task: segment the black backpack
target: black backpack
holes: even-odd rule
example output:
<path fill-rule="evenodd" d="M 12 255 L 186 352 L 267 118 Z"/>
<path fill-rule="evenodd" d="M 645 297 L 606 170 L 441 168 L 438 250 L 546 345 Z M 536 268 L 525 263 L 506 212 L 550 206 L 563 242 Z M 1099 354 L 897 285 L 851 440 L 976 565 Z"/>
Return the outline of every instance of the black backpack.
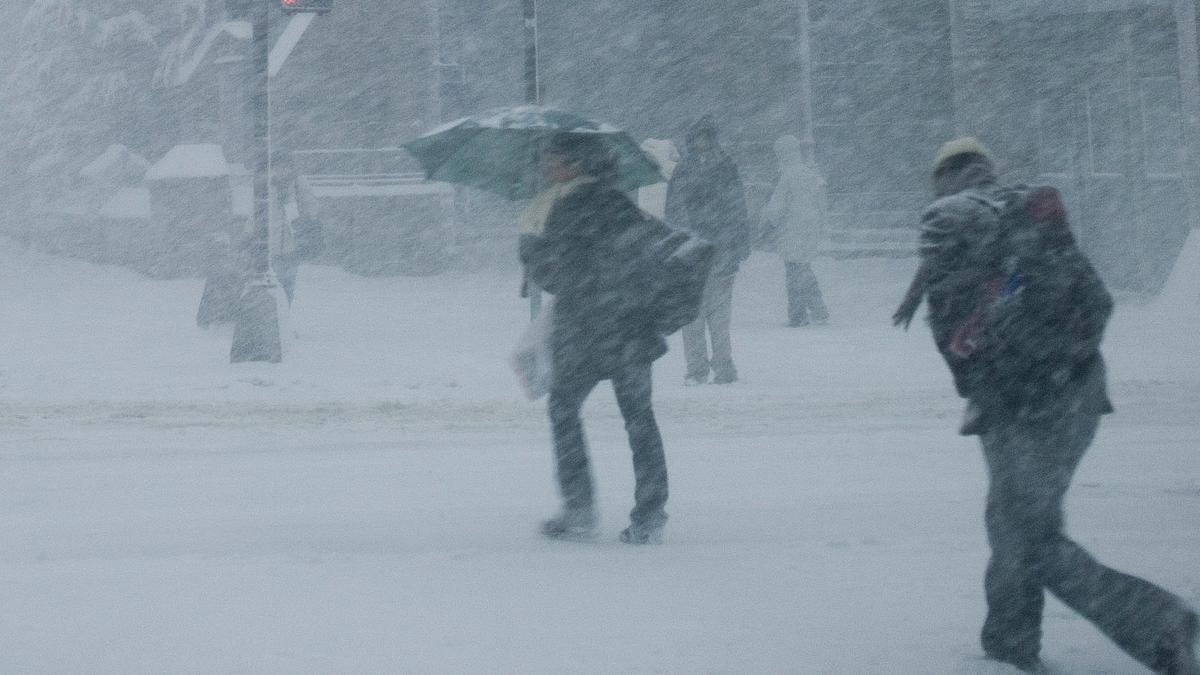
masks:
<path fill-rule="evenodd" d="M 664 336 L 672 334 L 699 317 L 705 285 L 714 259 L 715 247 L 705 240 L 683 231 L 672 229 L 654 216 L 642 214 L 655 236 L 643 252 L 646 265 L 646 276 L 649 281 L 645 305 L 657 333 Z"/>

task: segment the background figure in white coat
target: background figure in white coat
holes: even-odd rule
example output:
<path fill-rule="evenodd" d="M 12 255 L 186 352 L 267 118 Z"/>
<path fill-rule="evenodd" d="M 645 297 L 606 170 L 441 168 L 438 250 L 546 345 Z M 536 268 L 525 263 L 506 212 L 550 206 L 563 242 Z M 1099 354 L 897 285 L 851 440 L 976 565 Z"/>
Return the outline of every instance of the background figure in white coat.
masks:
<path fill-rule="evenodd" d="M 826 183 L 815 163 L 811 142 L 805 143 L 790 134 L 777 139 L 775 150 L 780 167 L 780 176 L 769 201 L 763 211 L 762 220 L 774 235 L 776 250 L 784 261 L 788 301 L 788 326 L 828 323 L 828 313 L 811 263 L 819 251 L 824 235 L 827 210 Z"/>
<path fill-rule="evenodd" d="M 678 150 L 672 141 L 663 139 L 648 138 L 640 144 L 641 149 L 657 161 L 662 171 L 663 177 L 669 181 L 680 158 Z M 638 189 L 637 202 L 639 208 L 661 220 L 665 219 L 665 210 L 667 186 L 667 181 Z"/>

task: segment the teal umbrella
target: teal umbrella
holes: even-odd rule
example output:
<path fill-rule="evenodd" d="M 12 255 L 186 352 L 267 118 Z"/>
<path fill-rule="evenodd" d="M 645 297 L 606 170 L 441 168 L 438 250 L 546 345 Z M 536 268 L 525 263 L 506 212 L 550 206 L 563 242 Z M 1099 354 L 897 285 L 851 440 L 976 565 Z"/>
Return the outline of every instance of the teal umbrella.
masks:
<path fill-rule="evenodd" d="M 592 135 L 600 138 L 617 160 L 620 189 L 627 191 L 665 181 L 656 161 L 645 153 L 628 134 L 614 127 L 559 110 L 535 106 L 522 106 L 493 110 L 447 123 L 403 145 L 421 164 L 430 180 L 467 185 L 499 194 L 510 199 L 530 198 L 543 187 L 537 153 L 541 143 L 554 134 L 563 133 Z"/>

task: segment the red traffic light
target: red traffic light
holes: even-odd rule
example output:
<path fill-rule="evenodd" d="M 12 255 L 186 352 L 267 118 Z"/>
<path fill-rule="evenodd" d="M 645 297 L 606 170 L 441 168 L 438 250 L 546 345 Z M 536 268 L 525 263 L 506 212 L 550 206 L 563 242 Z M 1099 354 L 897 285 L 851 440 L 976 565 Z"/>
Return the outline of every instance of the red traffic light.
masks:
<path fill-rule="evenodd" d="M 280 0 L 283 11 L 289 14 L 300 13 L 311 13 L 324 14 L 330 12 L 333 8 L 333 0 Z"/>

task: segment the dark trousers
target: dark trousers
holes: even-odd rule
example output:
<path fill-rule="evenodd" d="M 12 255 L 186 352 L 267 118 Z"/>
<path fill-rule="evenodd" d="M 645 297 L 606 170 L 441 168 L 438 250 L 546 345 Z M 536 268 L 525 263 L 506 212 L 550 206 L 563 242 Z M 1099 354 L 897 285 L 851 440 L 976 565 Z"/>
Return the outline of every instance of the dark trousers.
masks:
<path fill-rule="evenodd" d="M 662 525 L 667 518 L 663 509 L 668 497 L 668 481 L 663 445 L 651 405 L 651 365 L 647 363 L 628 366 L 611 379 L 632 450 L 635 479 L 635 506 L 630 515 L 633 524 L 653 527 Z M 552 428 L 556 461 L 556 474 L 566 510 L 589 510 L 593 508 L 593 486 L 586 443 L 580 414 L 584 401 L 598 382 L 598 378 L 575 379 L 569 376 L 556 378 L 550 389 L 548 407 Z"/>
<path fill-rule="evenodd" d="M 785 262 L 785 273 L 788 303 L 788 317 L 790 325 L 804 325 L 810 321 L 823 322 L 828 321 L 828 312 L 821 293 L 817 279 L 810 263 Z"/>
<path fill-rule="evenodd" d="M 1099 418 L 1093 414 L 1075 414 L 1050 427 L 1004 420 L 981 437 L 990 479 L 986 511 L 986 526 L 992 553 L 985 579 L 988 613 L 982 632 L 982 646 L 990 656 L 1018 664 L 1036 661 L 1040 648 L 1044 588 L 1073 610 L 1085 617 L 1130 655 L 1154 671 L 1165 666 L 1163 647 L 1189 621 L 1190 611 L 1179 598 L 1149 582 L 1105 567 L 1064 534 L 1063 500 L 1078 463 L 1095 435 Z"/>
<path fill-rule="evenodd" d="M 289 305 L 292 303 L 299 264 L 299 260 L 293 256 L 277 256 L 272 259 L 272 267 L 280 284 L 285 292 L 286 297 Z"/>

